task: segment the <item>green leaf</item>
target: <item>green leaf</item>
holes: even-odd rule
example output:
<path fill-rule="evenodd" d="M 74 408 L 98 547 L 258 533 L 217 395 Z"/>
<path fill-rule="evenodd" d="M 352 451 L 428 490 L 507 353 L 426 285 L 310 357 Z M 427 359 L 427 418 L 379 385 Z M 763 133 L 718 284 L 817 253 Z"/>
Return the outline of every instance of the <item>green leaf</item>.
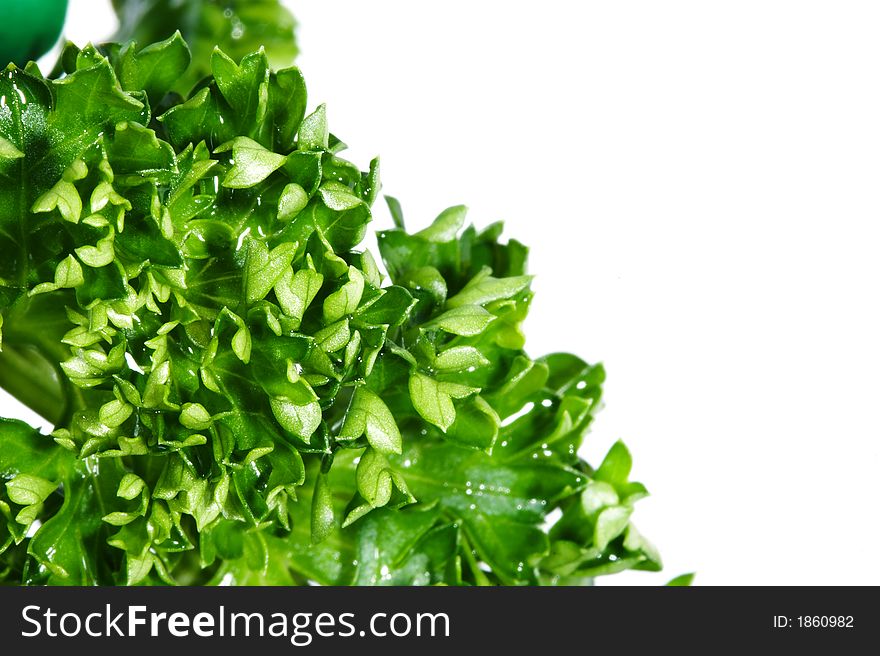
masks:
<path fill-rule="evenodd" d="M 284 152 L 289 152 L 295 148 L 295 137 L 305 115 L 306 103 L 306 91 L 305 80 L 298 68 L 286 68 L 277 72 L 270 80 L 270 111 L 273 111 L 277 143 L 277 147 Z"/>
<path fill-rule="evenodd" d="M 581 504 L 585 512 L 590 515 L 594 515 L 601 512 L 604 508 L 617 506 L 620 500 L 613 487 L 606 483 L 593 480 L 589 484 L 581 496 Z"/>
<path fill-rule="evenodd" d="M 72 585 L 94 585 L 98 582 L 100 553 L 94 548 L 108 538 L 109 526 L 102 519 L 105 513 L 101 508 L 113 507 L 122 476 L 121 468 L 117 461 L 93 461 L 88 464 L 89 471 L 69 480 L 65 486 L 64 501 L 60 509 L 40 527 L 28 543 L 27 552 L 48 573 L 48 583 Z"/>
<path fill-rule="evenodd" d="M 230 345 L 234 354 L 243 363 L 248 365 L 252 351 L 253 341 L 250 330 L 244 320 L 236 314 L 225 307 L 219 314 L 214 327 L 214 335 L 222 333 L 225 326 L 231 326 L 235 331 L 232 337 Z"/>
<path fill-rule="evenodd" d="M 76 72 L 53 83 L 56 99 L 55 111 L 52 116 L 52 126 L 58 131 L 65 131 L 74 125 L 89 126 L 89 133 L 93 131 L 96 138 L 99 134 L 99 127 L 109 123 L 113 124 L 125 121 L 143 122 L 141 112 L 144 108 L 144 103 L 121 88 L 108 61 L 88 48 L 83 53 L 94 53 L 96 64 L 83 68 L 79 68 Z"/>
<path fill-rule="evenodd" d="M 307 442 L 320 424 L 322 417 L 322 413 L 319 403 L 315 400 L 300 404 L 284 398 L 273 398 L 270 402 L 273 414 L 280 425 L 289 433 Z"/>
<path fill-rule="evenodd" d="M 401 230 L 405 230 L 405 223 L 401 205 L 398 199 L 394 197 L 386 195 L 385 199 L 392 217 L 395 227 Z"/>
<path fill-rule="evenodd" d="M 304 151 L 327 150 L 329 141 L 329 132 L 327 127 L 326 106 L 322 103 L 313 113 L 303 119 L 299 129 L 298 148 Z"/>
<path fill-rule="evenodd" d="M 238 65 L 217 46 L 212 53 L 211 66 L 215 81 L 222 95 L 233 111 L 232 116 L 239 127 L 240 132 L 253 131 L 253 126 L 265 120 L 268 106 L 269 69 L 266 55 L 262 50 L 245 55 Z"/>
<path fill-rule="evenodd" d="M 354 585 L 409 585 L 417 583 L 426 584 L 435 582 L 424 566 L 431 562 L 431 545 L 425 543 L 431 529 L 440 518 L 438 508 L 430 506 L 426 508 L 413 508 L 397 511 L 383 509 L 374 511 L 360 522 L 357 537 L 357 571 L 354 581 Z M 413 567 L 413 572 L 419 571 L 421 575 L 411 574 L 403 564 L 409 559 L 415 565 L 422 565 L 417 569 Z M 454 551 L 455 544 L 446 542 L 444 555 L 448 555 L 450 545 Z"/>
<path fill-rule="evenodd" d="M 603 482 L 611 486 L 624 502 L 631 503 L 640 498 L 647 496 L 648 492 L 640 483 L 630 482 L 629 477 L 632 466 L 632 459 L 627 447 L 619 440 L 611 448 L 594 476 L 595 480 Z"/>
<path fill-rule="evenodd" d="M 403 454 L 392 458 L 392 464 L 397 464 L 410 485 L 412 494 L 422 502 L 429 499 L 436 500 L 441 509 L 460 520 L 473 547 L 504 583 L 529 580 L 533 578 L 532 563 L 547 552 L 549 545 L 547 536 L 539 527 L 556 503 L 581 487 L 584 481 L 583 474 L 568 468 L 531 458 L 516 464 L 504 464 L 484 451 L 462 449 L 459 445 L 431 440 L 414 440 L 405 443 Z"/>
<path fill-rule="evenodd" d="M 117 496 L 128 500 L 132 500 L 136 498 L 146 489 L 146 485 L 142 479 L 136 475 L 128 473 L 124 475 L 117 490 Z"/>
<path fill-rule="evenodd" d="M 318 190 L 324 174 L 321 153 L 313 152 L 294 151 L 287 156 L 287 160 L 284 166 L 284 170 L 293 182 L 301 186 L 310 197 Z"/>
<path fill-rule="evenodd" d="M 467 207 L 460 205 L 445 209 L 434 221 L 430 226 L 416 233 L 416 236 L 429 241 L 442 243 L 454 240 L 464 224 L 467 212 Z"/>
<path fill-rule="evenodd" d="M 360 457 L 356 472 L 357 491 L 372 509 L 387 506 L 396 493 L 401 500 L 392 505 L 396 507 L 409 504 L 415 501 L 409 491 L 404 479 L 392 469 L 386 457 L 376 449 L 367 448 Z M 348 525 L 361 514 L 356 512 L 353 518 L 351 513 L 344 524 Z"/>
<path fill-rule="evenodd" d="M 447 430 L 447 439 L 462 446 L 486 450 L 491 450 L 499 434 L 500 419 L 494 409 L 481 397 L 476 395 L 461 403 L 457 409 L 455 420 Z"/>
<path fill-rule="evenodd" d="M 61 180 L 36 200 L 31 209 L 33 213 L 50 212 L 57 209 L 63 219 L 72 223 L 78 223 L 82 214 L 83 204 L 76 187 L 70 182 L 66 180 Z"/>
<path fill-rule="evenodd" d="M 210 139 L 212 143 L 214 138 L 222 139 L 234 136 L 234 131 L 225 124 L 225 120 L 221 115 L 217 100 L 209 88 L 203 88 L 184 102 L 171 107 L 156 119 L 164 126 L 168 133 L 170 143 L 178 149 Z"/>
<path fill-rule="evenodd" d="M 448 294 L 447 282 L 436 268 L 429 266 L 424 266 L 407 271 L 402 280 L 404 286 L 413 292 L 422 301 L 430 301 L 432 305 L 441 306 L 445 301 Z"/>
<path fill-rule="evenodd" d="M 351 333 L 348 319 L 343 319 L 315 333 L 315 341 L 320 348 L 327 353 L 334 353 L 347 345 L 351 337 Z"/>
<path fill-rule="evenodd" d="M 162 183 L 169 182 L 176 168 L 176 157 L 171 145 L 158 139 L 155 132 L 136 123 L 122 122 L 117 125 L 112 138 L 106 141 L 109 159 L 113 162 L 114 174 L 136 175 L 141 178 L 153 178 Z"/>
<path fill-rule="evenodd" d="M 293 183 L 289 183 L 283 190 L 279 199 L 277 217 L 279 221 L 290 221 L 304 209 L 308 203 L 309 199 L 308 193 L 299 184 Z"/>
<path fill-rule="evenodd" d="M 151 44 L 137 51 L 132 43 L 121 52 L 118 69 L 121 85 L 127 91 L 146 91 L 151 103 L 155 105 L 172 89 L 187 69 L 191 60 L 190 49 L 178 30 L 166 40 Z"/>
<path fill-rule="evenodd" d="M 449 333 L 464 336 L 473 336 L 481 334 L 496 317 L 480 305 L 462 305 L 444 312 L 423 325 L 425 329 L 437 328 Z"/>
<path fill-rule="evenodd" d="M 687 587 L 692 585 L 695 577 L 695 573 L 687 573 L 675 577 L 666 583 L 665 585 L 669 587 Z"/>
<path fill-rule="evenodd" d="M 453 398 L 461 399 L 479 391 L 474 388 L 450 382 L 441 382 L 420 372 L 414 372 L 409 379 L 409 390 L 414 408 L 424 420 L 436 426 L 446 432 L 455 420 L 456 416 L 456 411 L 452 401 Z"/>
<path fill-rule="evenodd" d="M 311 510 L 311 544 L 318 544 L 324 541 L 331 532 L 335 529 L 336 525 L 332 502 L 332 495 L 327 476 L 323 474 L 319 474 L 316 479 Z"/>
<path fill-rule="evenodd" d="M 415 299 L 405 288 L 398 286 L 391 286 L 383 289 L 381 295 L 377 300 L 358 310 L 356 317 L 359 323 L 370 326 L 387 325 L 393 327 L 403 324 L 409 316 L 416 303 Z"/>
<path fill-rule="evenodd" d="M 69 255 L 56 266 L 53 283 L 43 283 L 35 286 L 30 293 L 33 295 L 59 289 L 77 287 L 84 284 L 85 280 L 83 270 L 78 260 L 74 256 Z"/>
<path fill-rule="evenodd" d="M 460 292 L 448 300 L 446 304 L 447 308 L 457 308 L 470 305 L 484 305 L 494 301 L 512 298 L 527 288 L 531 281 L 531 276 L 519 276 L 504 278 L 495 278 L 489 275 L 488 271 L 484 270 L 468 282 Z"/>
<path fill-rule="evenodd" d="M 202 405 L 198 403 L 186 403 L 181 407 L 180 420 L 181 424 L 185 427 L 194 430 L 206 430 L 212 425 L 212 417 L 206 408 Z"/>
<path fill-rule="evenodd" d="M 23 158 L 25 155 L 11 142 L 0 135 L 0 158 L 10 160 Z"/>
<path fill-rule="evenodd" d="M 246 269 L 244 278 L 245 294 L 248 303 L 254 303 L 264 298 L 269 292 L 290 269 L 291 262 L 295 254 L 296 244 L 282 244 L 270 251 L 264 243 L 255 239 L 248 240 Z"/>
<path fill-rule="evenodd" d="M 99 419 L 101 423 L 110 428 L 117 428 L 126 422 L 134 411 L 133 407 L 129 404 L 114 398 L 113 400 L 101 406 L 99 413 Z"/>
<path fill-rule="evenodd" d="M 341 440 L 353 440 L 365 435 L 369 444 L 380 454 L 400 453 L 402 446 L 402 438 L 394 417 L 380 397 L 363 387 L 358 387 L 354 393 L 338 437 Z"/>
<path fill-rule="evenodd" d="M 478 349 L 472 346 L 455 346 L 438 353 L 433 365 L 437 370 L 446 371 L 458 371 L 471 370 L 488 365 L 490 362 Z"/>
<path fill-rule="evenodd" d="M 596 518 L 595 531 L 593 543 L 598 550 L 604 551 L 610 542 L 622 534 L 628 525 L 630 517 L 633 509 L 621 506 L 612 506 L 601 511 Z"/>
<path fill-rule="evenodd" d="M 236 189 L 249 188 L 261 182 L 285 163 L 286 159 L 283 155 L 271 152 L 253 140 L 246 137 L 236 137 L 235 139 L 222 145 L 216 149 L 214 153 L 222 153 L 231 150 L 233 164 L 222 181 L 224 187 Z"/>
<path fill-rule="evenodd" d="M 615 486 L 615 487 L 626 484 L 632 467 L 632 458 L 627 448 L 621 441 L 617 441 L 611 448 L 595 474 L 596 480 L 605 482 Z"/>
<path fill-rule="evenodd" d="M 357 479 L 358 491 L 372 507 L 380 507 L 386 505 L 391 498 L 392 488 L 392 475 L 387 461 L 377 450 L 367 449 L 363 454 L 357 468 Z"/>
<path fill-rule="evenodd" d="M 311 204 L 311 221 L 335 252 L 345 252 L 355 247 L 364 239 L 367 225 L 371 219 L 371 213 L 365 202 L 340 185 L 326 182 L 318 191 L 321 202 Z"/>
<path fill-rule="evenodd" d="M 356 267 L 350 266 L 348 274 L 348 281 L 337 290 L 326 297 L 323 306 L 323 314 L 325 323 L 332 323 L 341 319 L 345 316 L 352 314 L 358 308 L 363 294 L 365 281 L 362 273 Z"/>
<path fill-rule="evenodd" d="M 323 284 L 323 275 L 311 269 L 300 269 L 295 273 L 291 270 L 285 271 L 275 284 L 275 293 L 282 310 L 289 316 L 302 319 L 306 310 L 314 299 Z"/>
<path fill-rule="evenodd" d="M 87 219 L 83 223 L 87 222 L 94 226 L 98 222 L 103 223 L 105 228 L 109 228 L 109 233 L 107 237 L 99 240 L 95 246 L 88 245 L 77 248 L 74 252 L 81 262 L 89 267 L 96 268 L 101 268 L 110 265 L 116 258 L 112 228 L 106 226 L 106 222 L 101 219 L 94 223 Z"/>
<path fill-rule="evenodd" d="M 57 488 L 57 485 L 45 479 L 27 474 L 19 474 L 6 483 L 6 490 L 9 497 L 14 503 L 25 506 L 41 503 Z"/>

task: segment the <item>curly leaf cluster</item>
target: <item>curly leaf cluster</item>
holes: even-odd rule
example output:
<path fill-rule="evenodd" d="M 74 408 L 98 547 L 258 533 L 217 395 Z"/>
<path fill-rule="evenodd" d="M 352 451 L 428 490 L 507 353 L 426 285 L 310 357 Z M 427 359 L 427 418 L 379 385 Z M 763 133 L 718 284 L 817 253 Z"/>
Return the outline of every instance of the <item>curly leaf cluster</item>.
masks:
<path fill-rule="evenodd" d="M 211 74 L 210 55 L 216 45 L 236 60 L 261 48 L 265 48 L 271 67 L 278 68 L 291 65 L 298 53 L 295 31 L 298 22 L 279 0 L 111 0 L 120 24 L 113 41 L 122 42 L 134 41 L 144 44 L 159 42 L 171 36 L 178 28 L 193 53 L 193 63 L 168 87 L 180 94 L 186 94 L 196 82 Z"/>
<path fill-rule="evenodd" d="M 190 49 L 179 34 L 143 48 L 130 44 L 65 49 L 60 78 L 47 80 L 35 66 L 6 68 L 0 81 L 0 384 L 56 425 L 49 437 L 16 420 L 0 420 L 0 580 L 33 584 L 579 584 L 627 568 L 658 569 L 660 558 L 629 522 L 634 503 L 646 488 L 629 480 L 630 456 L 619 442 L 596 470 L 577 456 L 601 400 L 604 370 L 565 353 L 534 359 L 525 354 L 522 327 L 532 295 L 523 244 L 500 241 L 501 225 L 465 228 L 465 207 L 451 207 L 421 232 L 407 233 L 397 201 L 388 199 L 398 227 L 377 234 L 385 274 L 369 251 L 360 249 L 380 187 L 377 159 L 364 171 L 338 156 L 345 145 L 329 132 L 323 105 L 308 114 L 304 78 L 295 67 L 273 72 L 263 50 L 235 61 L 217 48 L 210 57 L 211 75 L 179 102 L 169 93 L 189 69 Z"/>

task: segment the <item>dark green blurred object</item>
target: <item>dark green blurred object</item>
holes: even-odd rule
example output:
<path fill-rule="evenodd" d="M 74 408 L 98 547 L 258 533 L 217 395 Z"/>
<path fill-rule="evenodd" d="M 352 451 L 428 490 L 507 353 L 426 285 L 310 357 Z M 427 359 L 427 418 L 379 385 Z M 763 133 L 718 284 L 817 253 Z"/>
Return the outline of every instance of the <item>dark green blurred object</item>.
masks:
<path fill-rule="evenodd" d="M 22 67 L 30 60 L 35 60 L 50 50 L 58 39 L 65 19 L 67 0 L 0 0 L 0 68 L 4 68 L 11 61 Z"/>
<path fill-rule="evenodd" d="M 120 42 L 132 40 L 144 45 L 164 40 L 179 30 L 189 45 L 192 55 L 192 65 L 172 89 L 185 96 L 198 81 L 210 74 L 211 52 L 216 45 L 236 61 L 264 46 L 271 67 L 275 70 L 291 66 L 298 52 L 295 37 L 296 20 L 279 0 L 112 0 L 121 26 L 113 40 Z"/>

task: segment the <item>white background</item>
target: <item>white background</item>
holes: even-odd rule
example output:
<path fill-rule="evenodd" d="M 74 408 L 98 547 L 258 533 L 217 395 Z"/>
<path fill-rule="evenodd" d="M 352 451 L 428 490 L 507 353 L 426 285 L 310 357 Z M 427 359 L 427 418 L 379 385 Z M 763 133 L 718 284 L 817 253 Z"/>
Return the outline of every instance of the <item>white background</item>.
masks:
<path fill-rule="evenodd" d="M 299 35 L 312 104 L 327 102 L 332 131 L 352 146 L 347 156 L 363 168 L 374 154 L 381 154 L 385 192 L 400 198 L 410 227 L 420 228 L 448 204 L 467 203 L 478 226 L 504 218 L 510 235 L 531 245 L 537 295 L 527 327 L 530 353 L 569 350 L 608 367 L 606 404 L 584 453 L 595 465 L 615 439 L 623 437 L 635 456 L 634 474 L 654 495 L 640 503 L 634 519 L 665 555 L 664 574 L 633 573 L 609 578 L 607 584 L 657 584 L 678 573 L 696 570 L 698 584 L 880 584 L 878 511 L 880 363 L 879 261 L 880 171 L 880 6 L 871 2 L 655 2 L 300 0 L 290 3 L 301 24 Z M 106 0 L 73 0 L 67 34 L 75 40 L 101 39 L 114 29 Z M 376 227 L 391 225 L 382 207 Z"/>

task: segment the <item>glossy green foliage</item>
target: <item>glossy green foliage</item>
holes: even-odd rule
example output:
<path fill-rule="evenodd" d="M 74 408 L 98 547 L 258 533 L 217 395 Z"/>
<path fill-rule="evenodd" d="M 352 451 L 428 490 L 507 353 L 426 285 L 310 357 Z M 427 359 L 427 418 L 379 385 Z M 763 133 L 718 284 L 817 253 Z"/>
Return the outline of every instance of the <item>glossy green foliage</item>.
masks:
<path fill-rule="evenodd" d="M 176 79 L 171 88 L 183 95 L 187 94 L 197 82 L 212 74 L 210 59 L 213 48 L 218 46 L 236 61 L 263 47 L 273 68 L 283 68 L 292 64 L 298 52 L 295 36 L 296 21 L 279 0 L 128 0 L 113 0 L 112 4 L 120 21 L 115 40 L 121 42 L 134 41 L 143 45 L 165 40 L 179 29 L 193 53 L 194 64 Z"/>
<path fill-rule="evenodd" d="M 0 208 L 0 384 L 57 425 L 50 437 L 14 420 L 0 420 L 0 580 L 33 584 L 588 584 L 594 576 L 629 568 L 658 569 L 660 558 L 629 522 L 634 503 L 646 490 L 630 480 L 630 453 L 618 443 L 595 471 L 577 455 L 601 401 L 604 370 L 566 353 L 534 359 L 525 353 L 522 326 L 532 297 L 523 244 L 500 241 L 501 226 L 465 227 L 465 208 L 450 207 L 425 231 L 407 233 L 397 202 L 391 201 L 399 227 L 377 235 L 387 277 L 362 246 L 380 186 L 377 160 L 364 172 L 338 156 L 343 144 L 329 132 L 323 105 L 308 114 L 304 82 L 297 68 L 272 71 L 263 51 L 235 59 L 216 49 L 209 60 L 213 76 L 183 101 L 168 95 L 187 68 L 191 53 L 179 34 L 141 49 L 132 44 L 65 50 L 60 79 L 44 79 L 35 67 L 6 69 L 0 82 Z"/>

